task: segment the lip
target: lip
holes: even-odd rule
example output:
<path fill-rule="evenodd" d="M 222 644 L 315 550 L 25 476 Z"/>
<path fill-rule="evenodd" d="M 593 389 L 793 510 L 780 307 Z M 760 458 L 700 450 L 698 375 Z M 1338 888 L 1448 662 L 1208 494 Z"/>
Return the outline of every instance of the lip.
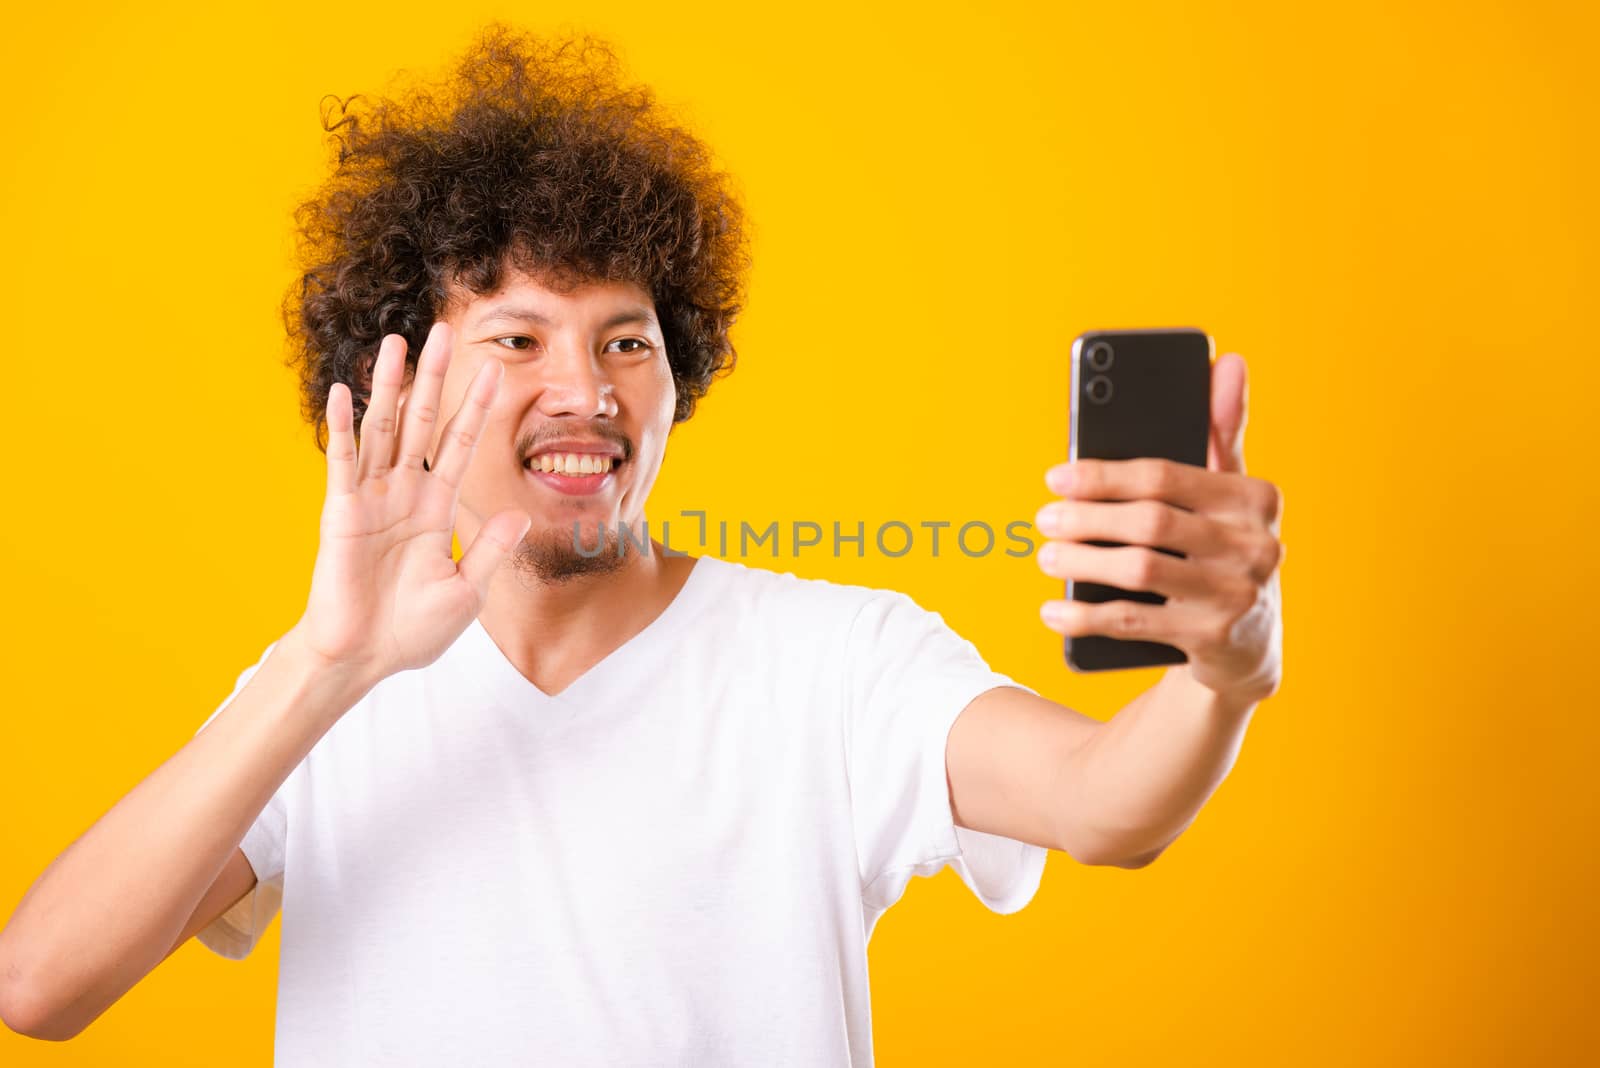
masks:
<path fill-rule="evenodd" d="M 615 473 L 615 469 L 600 473 L 585 475 L 567 475 L 554 472 L 535 471 L 524 465 L 523 469 L 525 476 L 547 487 L 565 495 L 578 496 L 586 496 L 596 494 L 605 488 Z"/>

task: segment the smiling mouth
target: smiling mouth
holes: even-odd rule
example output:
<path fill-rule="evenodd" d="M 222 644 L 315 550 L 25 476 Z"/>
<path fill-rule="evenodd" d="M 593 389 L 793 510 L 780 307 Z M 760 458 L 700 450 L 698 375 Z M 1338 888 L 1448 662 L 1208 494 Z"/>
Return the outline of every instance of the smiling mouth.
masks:
<path fill-rule="evenodd" d="M 619 457 L 585 453 L 570 453 L 550 452 L 531 457 L 523 465 L 529 472 L 563 475 L 569 477 L 578 477 L 603 474 L 613 471 L 623 462 Z"/>

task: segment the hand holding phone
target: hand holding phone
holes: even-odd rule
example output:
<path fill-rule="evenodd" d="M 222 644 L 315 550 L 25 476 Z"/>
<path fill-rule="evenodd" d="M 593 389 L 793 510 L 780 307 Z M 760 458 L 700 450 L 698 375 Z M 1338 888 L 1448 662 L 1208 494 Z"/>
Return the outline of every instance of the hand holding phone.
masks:
<path fill-rule="evenodd" d="M 1067 582 L 1067 598 L 1042 605 L 1045 624 L 1067 637 L 1066 660 L 1080 672 L 1170 663 L 1238 708 L 1274 693 L 1281 675 L 1281 612 L 1277 570 L 1284 551 L 1278 536 L 1283 496 L 1275 484 L 1245 474 L 1243 454 L 1246 384 L 1244 360 L 1232 353 L 1211 364 L 1211 339 L 1196 329 L 1100 331 L 1083 334 L 1073 346 L 1073 400 L 1068 462 L 1048 469 L 1045 482 L 1061 499 L 1045 504 L 1035 521 L 1047 540 L 1037 552 L 1040 569 Z"/>

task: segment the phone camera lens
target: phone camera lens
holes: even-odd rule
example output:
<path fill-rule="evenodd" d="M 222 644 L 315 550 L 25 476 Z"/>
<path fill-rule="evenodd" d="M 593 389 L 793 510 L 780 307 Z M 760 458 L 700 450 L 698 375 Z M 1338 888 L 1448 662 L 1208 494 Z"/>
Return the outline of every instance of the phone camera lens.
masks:
<path fill-rule="evenodd" d="M 1111 367 L 1114 353 L 1111 345 L 1104 341 L 1097 341 L 1090 345 L 1087 351 L 1087 358 L 1090 368 L 1095 371 L 1104 372 Z"/>
<path fill-rule="evenodd" d="M 1097 375 L 1089 380 L 1086 387 L 1087 396 L 1092 403 L 1101 404 L 1108 403 L 1112 395 L 1112 382 L 1110 378 L 1104 375 Z"/>

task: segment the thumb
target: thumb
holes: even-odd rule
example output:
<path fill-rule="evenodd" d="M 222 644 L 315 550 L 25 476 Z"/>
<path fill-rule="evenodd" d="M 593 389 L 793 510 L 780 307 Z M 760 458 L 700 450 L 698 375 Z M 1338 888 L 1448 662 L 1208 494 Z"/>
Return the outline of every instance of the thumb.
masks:
<path fill-rule="evenodd" d="M 533 520 L 527 513 L 517 510 L 508 510 L 496 514 L 480 529 L 460 560 L 458 570 L 477 591 L 481 602 L 487 597 L 489 581 L 502 562 L 507 558 L 531 526 Z"/>
<path fill-rule="evenodd" d="M 1212 369 L 1211 424 L 1207 466 L 1213 470 L 1244 473 L 1244 431 L 1247 418 L 1248 385 L 1245 361 L 1238 353 L 1226 353 L 1217 360 Z"/>

